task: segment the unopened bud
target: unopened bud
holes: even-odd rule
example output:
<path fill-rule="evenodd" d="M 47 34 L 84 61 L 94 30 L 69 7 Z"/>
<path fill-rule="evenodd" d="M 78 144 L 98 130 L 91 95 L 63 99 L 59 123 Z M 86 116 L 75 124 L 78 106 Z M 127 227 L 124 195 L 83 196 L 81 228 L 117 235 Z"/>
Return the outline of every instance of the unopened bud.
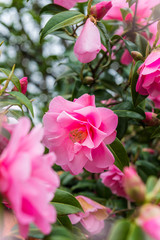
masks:
<path fill-rule="evenodd" d="M 83 84 L 90 85 L 93 83 L 94 83 L 94 78 L 90 76 L 86 76 L 83 80 Z"/>
<path fill-rule="evenodd" d="M 21 91 L 24 95 L 25 94 L 27 90 L 28 81 L 27 77 L 22 77 L 24 78 L 20 79 Z M 13 91 L 18 91 L 17 87 L 15 85 L 12 90 Z"/>
<path fill-rule="evenodd" d="M 136 172 L 136 170 L 132 167 L 125 167 L 124 171 L 123 182 L 124 189 L 127 195 L 133 200 L 138 203 L 143 203 L 145 200 L 146 190 L 145 185 L 142 181 L 141 179 Z"/>
<path fill-rule="evenodd" d="M 144 61 L 144 59 L 141 53 L 137 51 L 133 51 L 132 50 L 131 55 L 135 61 L 139 61 L 140 60 Z"/>
<path fill-rule="evenodd" d="M 152 112 L 145 112 L 146 118 L 142 121 L 146 124 L 144 125 L 151 126 L 159 126 L 160 125 L 160 121 L 157 117 L 157 114 Z"/>
<path fill-rule="evenodd" d="M 106 14 L 112 6 L 112 5 L 111 1 L 108 2 L 104 1 L 102 2 L 101 2 L 91 7 L 90 12 L 91 16 L 92 15 L 98 20 L 102 19 Z"/>

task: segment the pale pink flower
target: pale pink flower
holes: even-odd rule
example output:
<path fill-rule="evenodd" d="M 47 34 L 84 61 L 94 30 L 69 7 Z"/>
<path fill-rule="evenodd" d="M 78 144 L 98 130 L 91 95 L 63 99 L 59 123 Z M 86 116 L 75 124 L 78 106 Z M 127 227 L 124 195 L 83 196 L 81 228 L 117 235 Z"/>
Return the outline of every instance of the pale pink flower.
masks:
<path fill-rule="evenodd" d="M 103 1 L 91 7 L 90 12 L 91 16 L 92 15 L 98 20 L 102 19 L 107 13 L 112 6 L 112 5 L 111 1 Z"/>
<path fill-rule="evenodd" d="M 160 207 L 153 204 L 144 204 L 140 209 L 138 218 L 136 220 L 137 225 L 138 225 L 142 228 L 144 232 L 148 234 L 152 239 L 156 240 L 160 240 Z"/>
<path fill-rule="evenodd" d="M 95 103 L 95 97 L 85 94 L 73 102 L 67 101 L 63 97 L 59 96 L 54 98 L 51 102 L 49 106 L 49 111 L 44 115 L 43 119 L 45 132 L 44 143 L 49 150 L 55 152 L 57 156 L 56 164 L 60 165 L 64 170 L 69 171 L 73 174 L 78 174 L 83 171 L 83 168 L 91 172 L 101 172 L 109 167 L 114 162 L 114 158 L 112 154 L 107 147 L 106 144 L 109 144 L 113 142 L 116 136 L 116 132 L 115 130 L 117 126 L 118 118 L 111 110 L 106 108 L 100 107 L 96 108 Z"/>
<path fill-rule="evenodd" d="M 92 234 L 97 234 L 102 231 L 102 230 L 104 227 L 104 220 L 108 217 L 111 210 L 108 208 L 88 198 L 80 195 L 75 198 L 78 200 L 82 207 L 84 211 L 85 212 L 80 212 L 76 214 L 73 214 L 69 215 L 70 221 L 71 219 L 72 224 L 77 224 L 79 221 L 87 231 Z"/>
<path fill-rule="evenodd" d="M 101 45 L 100 34 L 98 29 L 94 23 L 88 18 L 80 34 L 80 35 L 76 41 L 74 48 L 74 52 L 76 57 L 77 57 L 80 62 L 85 63 L 92 62 L 90 61 L 94 60 L 101 49 Z"/>
<path fill-rule="evenodd" d="M 160 94 L 160 55 L 160 51 L 159 49 L 155 49 L 157 50 L 152 51 L 150 55 L 146 58 L 145 62 L 142 64 L 138 70 L 139 72 L 139 76 L 136 87 L 136 91 L 140 93 L 142 95 L 149 95 L 149 96 L 154 102 L 154 99 L 159 98 Z"/>
<path fill-rule="evenodd" d="M 120 171 L 115 165 L 108 167 L 108 171 L 100 174 L 100 178 L 102 179 L 102 183 L 111 190 L 113 194 L 123 197 L 125 197 L 126 198 L 127 196 L 125 192 L 123 187 L 123 183 L 122 180 L 124 175 L 122 171 Z"/>
<path fill-rule="evenodd" d="M 143 203 L 145 201 L 146 189 L 145 185 L 137 173 L 134 167 L 130 166 L 131 167 L 125 167 L 124 170 L 124 175 L 122 180 L 123 182 L 123 186 L 126 193 L 131 199 L 139 203 Z"/>
<path fill-rule="evenodd" d="M 21 118 L 12 131 L 11 137 L 7 146 L 3 151 L 0 157 L 0 191 L 3 197 L 7 200 L 13 211 L 19 224 L 20 234 L 26 238 L 30 223 L 34 223 L 43 233 L 48 234 L 51 230 L 51 225 L 49 224 L 56 222 L 56 212 L 53 206 L 49 204 L 53 197 L 56 189 L 59 185 L 59 179 L 56 173 L 52 170 L 52 166 L 55 161 L 55 155 L 51 153 L 47 155 L 43 155 L 44 147 L 41 142 L 43 135 L 43 130 L 40 125 L 34 128 L 29 132 L 31 125 L 29 119 L 25 118 Z"/>
<path fill-rule="evenodd" d="M 85 2 L 88 0 L 54 0 L 54 4 L 56 4 L 68 9 L 69 9 L 75 6 L 77 4 L 75 3 Z"/>
<path fill-rule="evenodd" d="M 21 91 L 24 95 L 27 91 L 28 79 L 27 77 L 26 77 L 22 77 L 24 78 L 20 79 Z M 15 85 L 14 88 L 13 87 L 12 91 L 18 91 L 17 87 Z"/>

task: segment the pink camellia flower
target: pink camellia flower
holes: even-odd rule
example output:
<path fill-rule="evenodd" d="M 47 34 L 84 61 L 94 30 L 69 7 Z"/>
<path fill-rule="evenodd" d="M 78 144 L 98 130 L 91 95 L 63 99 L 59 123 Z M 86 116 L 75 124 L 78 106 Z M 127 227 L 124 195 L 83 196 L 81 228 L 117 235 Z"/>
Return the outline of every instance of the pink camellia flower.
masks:
<path fill-rule="evenodd" d="M 157 117 L 157 114 L 152 112 L 145 112 L 145 114 L 146 118 L 142 121 L 148 126 L 156 126 L 160 125 L 160 121 Z"/>
<path fill-rule="evenodd" d="M 60 165 L 64 170 L 69 171 L 73 174 L 78 174 L 83 171 L 83 168 L 91 172 L 101 172 L 106 169 L 113 164 L 114 158 L 112 154 L 106 146 L 105 144 L 109 144 L 115 140 L 116 134 L 115 130 L 117 126 L 118 118 L 111 110 L 106 108 L 100 107 L 96 108 L 95 103 L 95 97 L 85 94 L 73 102 L 67 101 L 63 97 L 59 96 L 54 98 L 51 102 L 49 106 L 49 111 L 45 114 L 43 118 L 45 133 L 44 139 L 44 143 L 49 150 L 55 152 L 57 156 L 56 164 Z"/>
<path fill-rule="evenodd" d="M 145 185 L 137 173 L 134 167 L 130 166 L 131 167 L 125 167 L 124 170 L 124 175 L 122 180 L 123 182 L 123 186 L 126 193 L 130 198 L 139 203 L 141 203 L 145 201 L 146 189 Z"/>
<path fill-rule="evenodd" d="M 108 208 L 88 198 L 80 195 L 75 198 L 78 200 L 82 207 L 84 211 L 84 213 L 82 212 L 75 214 L 73 214 L 69 215 L 70 221 L 71 219 L 72 224 L 77 224 L 79 221 L 87 231 L 92 234 L 97 234 L 102 231 L 102 230 L 104 227 L 104 220 L 108 217 L 111 210 Z"/>
<path fill-rule="evenodd" d="M 138 218 L 136 220 L 136 224 L 142 228 L 144 232 L 148 234 L 152 239 L 156 240 L 160 240 L 160 207 L 153 204 L 144 204 L 140 209 Z"/>
<path fill-rule="evenodd" d="M 55 190 L 59 185 L 59 179 L 56 173 L 52 170 L 52 166 L 55 161 L 55 155 L 52 153 L 43 156 L 44 147 L 41 143 L 43 136 L 43 130 L 40 125 L 34 128 L 29 132 L 31 125 L 29 119 L 25 118 L 21 118 L 12 131 L 11 137 L 7 146 L 0 156 L 0 192 L 4 198 L 4 200 L 7 200 L 13 211 L 17 219 L 19 225 L 20 233 L 23 237 L 26 237 L 28 232 L 30 223 L 34 223 L 43 233 L 48 234 L 51 230 L 50 224 L 56 222 L 56 212 L 53 206 L 48 203 L 53 198 Z"/>
<path fill-rule="evenodd" d="M 124 175 L 122 171 L 121 171 L 114 165 L 109 167 L 107 172 L 101 173 L 100 178 L 102 179 L 102 183 L 111 190 L 113 194 L 123 197 L 125 197 L 126 198 L 127 196 L 124 190 L 123 186 L 122 179 Z"/>
<path fill-rule="evenodd" d="M 101 2 L 91 7 L 90 12 L 90 14 L 94 16 L 97 20 L 101 20 L 107 13 L 112 6 L 112 5 L 111 1 L 105 1 Z"/>
<path fill-rule="evenodd" d="M 160 55 L 160 51 L 159 49 L 155 49 L 157 50 L 152 51 L 150 55 L 146 58 L 145 62 L 142 64 L 138 70 L 139 72 L 139 76 L 138 81 L 136 87 L 136 91 L 140 93 L 142 95 L 149 95 L 153 100 L 156 98 L 160 96 Z"/>
<path fill-rule="evenodd" d="M 120 60 L 121 63 L 125 65 L 129 65 L 133 60 L 133 59 L 128 50 L 129 49 L 125 49 L 123 54 L 122 55 L 121 59 Z"/>
<path fill-rule="evenodd" d="M 28 79 L 27 77 L 26 77 L 22 77 L 24 78 L 20 79 L 21 91 L 24 95 L 27 91 Z M 17 87 L 15 85 L 14 88 L 13 87 L 12 91 L 18 91 Z"/>
<path fill-rule="evenodd" d="M 101 45 L 100 34 L 98 29 L 94 23 L 88 18 L 75 44 L 74 49 L 75 56 L 77 57 L 80 62 L 85 63 L 92 62 L 90 61 L 94 60 L 101 49 Z"/>
<path fill-rule="evenodd" d="M 78 3 L 82 2 L 86 2 L 88 0 L 54 0 L 54 3 L 63 7 L 67 9 L 69 9 L 75 6 L 76 4 L 76 3 L 80 2 Z"/>

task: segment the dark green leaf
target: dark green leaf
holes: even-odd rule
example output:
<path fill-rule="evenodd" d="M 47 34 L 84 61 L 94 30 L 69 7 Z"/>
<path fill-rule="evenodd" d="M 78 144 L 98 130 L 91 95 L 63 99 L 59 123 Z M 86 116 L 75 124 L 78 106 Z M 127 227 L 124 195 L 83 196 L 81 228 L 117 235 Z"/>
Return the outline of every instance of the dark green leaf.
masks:
<path fill-rule="evenodd" d="M 59 216 L 58 214 L 57 219 L 57 221 L 62 225 L 70 230 L 72 229 L 72 225 L 70 220 L 68 216 Z"/>
<path fill-rule="evenodd" d="M 128 156 L 125 149 L 122 144 L 118 139 L 117 137 L 114 142 L 112 144 L 108 145 L 107 145 L 113 154 L 115 158 L 115 163 L 114 163 L 119 169 L 123 171 L 123 169 L 125 166 L 129 166 L 129 161 Z"/>
<path fill-rule="evenodd" d="M 53 14 L 53 15 L 63 11 L 66 11 L 67 9 L 61 6 L 54 4 L 49 4 L 45 6 L 41 9 L 40 14 Z"/>
<path fill-rule="evenodd" d="M 7 93 L 14 97 L 22 104 L 26 106 L 30 111 L 33 117 L 34 115 L 33 108 L 32 104 L 28 98 L 23 94 L 20 92 L 13 91 L 11 92 Z"/>
<path fill-rule="evenodd" d="M 135 107 L 143 101 L 147 96 L 144 96 L 140 95 L 137 91 L 136 93 L 136 88 L 138 77 L 139 76 L 137 72 L 140 66 L 143 62 L 142 61 L 138 61 L 135 65 L 132 79 L 131 80 L 131 90 L 133 103 Z"/>
<path fill-rule="evenodd" d="M 153 133 L 152 132 L 151 138 L 159 138 L 160 136 L 160 126 L 158 126 Z"/>
<path fill-rule="evenodd" d="M 136 33 L 136 44 L 138 47 L 138 51 L 145 57 L 146 51 L 147 45 L 148 47 L 148 42 L 146 38 L 145 38 L 140 34 Z"/>
<path fill-rule="evenodd" d="M 145 118 L 140 114 L 138 113 L 133 111 L 123 110 L 114 110 L 114 112 L 118 117 L 122 117 L 133 118 L 142 120 Z"/>
<path fill-rule="evenodd" d="M 55 15 L 50 19 L 42 30 L 41 35 L 41 40 L 49 34 L 50 34 L 57 30 L 65 27 L 68 26 L 79 23 L 80 22 L 85 18 L 85 15 L 77 11 L 75 11 L 69 10 L 71 11 L 66 11 L 59 13 Z"/>

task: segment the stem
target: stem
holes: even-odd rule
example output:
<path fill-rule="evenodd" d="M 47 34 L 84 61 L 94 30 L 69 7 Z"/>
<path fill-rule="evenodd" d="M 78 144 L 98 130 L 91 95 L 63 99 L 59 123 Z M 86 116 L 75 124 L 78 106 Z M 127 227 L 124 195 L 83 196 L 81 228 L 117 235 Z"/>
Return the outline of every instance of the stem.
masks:
<path fill-rule="evenodd" d="M 6 82 L 4 86 L 0 91 L 0 96 L 3 94 L 8 86 L 9 83 L 12 78 L 14 71 L 15 67 L 15 63 L 12 68 L 12 70 L 8 77 L 8 80 L 7 78 Z"/>
<path fill-rule="evenodd" d="M 138 4 L 138 0 L 136 0 L 135 9 L 135 11 L 133 21 L 133 28 L 132 26 L 133 33 L 135 31 L 136 21 L 137 10 Z"/>
<path fill-rule="evenodd" d="M 93 0 L 89 0 L 88 3 L 87 11 L 87 15 L 91 14 L 90 13 L 90 11 L 92 3 Z"/>

